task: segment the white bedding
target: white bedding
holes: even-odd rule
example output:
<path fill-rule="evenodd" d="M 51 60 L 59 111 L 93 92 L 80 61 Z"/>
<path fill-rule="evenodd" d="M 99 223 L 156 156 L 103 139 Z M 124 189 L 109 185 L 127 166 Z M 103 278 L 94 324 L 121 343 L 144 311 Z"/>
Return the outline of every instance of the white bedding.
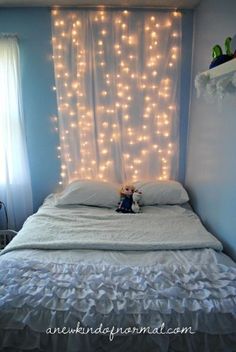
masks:
<path fill-rule="evenodd" d="M 127 214 L 117 213 L 112 209 L 101 208 L 88 206 L 68 207 L 63 207 L 59 208 L 54 205 L 55 201 L 55 197 L 51 197 L 37 213 L 29 218 L 20 232 L 3 252 L 19 249 L 95 249 L 118 250 L 136 250 L 181 249 L 212 248 L 218 250 L 222 250 L 222 244 L 204 228 L 199 219 L 191 210 L 178 206 L 149 206 L 143 207 L 143 212 L 138 214 Z"/>
<path fill-rule="evenodd" d="M 201 344 L 201 351 L 233 352 L 236 344 L 236 264 L 222 253 L 211 248 L 221 249 L 221 245 L 202 230 L 202 226 L 191 210 L 178 206 L 144 207 L 144 213 L 135 215 L 117 214 L 112 210 L 81 207 L 53 208 L 53 198 L 49 198 L 37 215 L 28 220 L 22 231 L 0 257 L 0 350 L 5 352 L 4 347 L 13 345 L 12 351 L 38 349 L 57 352 L 104 351 L 114 352 L 127 351 L 152 351 L 154 341 L 155 351 L 165 352 L 176 351 L 198 352 Z M 146 219 L 157 216 L 163 225 L 165 221 L 171 223 L 171 219 L 187 219 L 188 228 L 192 234 L 188 246 L 200 245 L 199 241 L 192 240 L 197 228 L 191 229 L 190 220 L 201 229 L 201 241 L 206 237 L 205 245 L 209 248 L 141 251 L 126 250 L 80 249 L 75 233 L 77 228 L 87 230 L 86 224 L 93 224 L 89 233 L 93 234 L 97 220 L 112 222 L 119 218 L 125 224 L 129 220 L 136 222 L 140 218 Z M 85 326 L 97 328 L 101 322 L 105 326 L 149 326 L 156 327 L 163 323 L 170 328 L 191 326 L 198 334 L 178 338 L 174 336 L 136 337 L 132 341 L 130 336 L 116 337 L 113 343 L 108 342 L 108 337 L 90 336 L 86 341 L 78 335 L 64 336 L 54 336 L 54 340 L 44 333 L 47 327 L 75 327 L 78 321 Z M 56 249 L 41 249 L 40 232 L 43 239 L 43 246 L 57 235 Z M 68 247 L 77 246 L 73 249 L 59 249 L 62 243 L 70 242 L 70 232 L 73 240 Z M 154 230 L 158 237 L 154 239 L 160 245 L 159 227 Z M 180 235 L 179 245 L 181 249 L 183 239 Z M 83 243 L 90 243 L 86 238 L 82 238 Z M 153 229 L 146 229 L 146 235 Z M 144 236 L 144 250 L 146 245 Z"/>

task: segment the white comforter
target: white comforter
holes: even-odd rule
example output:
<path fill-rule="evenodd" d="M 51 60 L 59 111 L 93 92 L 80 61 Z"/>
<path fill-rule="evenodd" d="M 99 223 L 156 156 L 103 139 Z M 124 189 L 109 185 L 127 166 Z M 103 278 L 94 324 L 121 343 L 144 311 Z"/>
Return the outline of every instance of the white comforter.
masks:
<path fill-rule="evenodd" d="M 200 222 L 192 211 L 178 206 L 146 207 L 143 214 L 129 215 L 115 213 L 111 210 L 82 207 L 55 208 L 51 197 L 34 217 L 29 218 L 23 229 L 0 257 L 0 351 L 5 346 L 13 346 L 12 351 L 36 348 L 43 350 L 46 345 L 49 351 L 127 351 L 141 351 L 152 350 L 153 346 L 147 347 L 155 337 L 131 340 L 131 336 L 122 337 L 122 348 L 118 343 L 118 338 L 111 344 L 105 335 L 102 347 L 98 336 L 89 337 L 88 342 L 94 345 L 90 348 L 84 345 L 80 335 L 70 336 L 68 340 L 63 340 L 61 336 L 54 336 L 54 341 L 45 336 L 45 329 L 64 326 L 75 328 L 78 321 L 84 326 L 97 328 L 101 322 L 105 326 L 125 327 L 129 326 L 158 327 L 164 322 L 166 327 L 190 327 L 199 334 L 187 336 L 185 340 L 167 336 L 156 336 L 155 345 L 157 351 L 183 351 L 183 344 L 187 342 L 184 351 L 195 352 L 201 344 L 201 351 L 234 351 L 236 340 L 236 264 L 222 253 L 209 248 L 144 251 L 151 246 L 160 248 L 172 246 L 171 240 L 180 248 L 185 245 L 184 237 L 188 247 L 206 246 L 221 249 L 221 245 L 204 230 Z M 128 249 L 130 244 L 139 251 L 118 251 L 87 249 L 75 249 L 93 245 L 90 240 L 83 235 L 87 230 L 95 240 L 97 227 L 96 243 L 111 247 L 111 237 L 108 230 L 102 235 L 105 223 L 112 225 L 115 244 L 111 249 L 122 248 Z M 132 230 L 132 236 L 123 233 L 125 226 Z M 144 237 L 139 226 L 146 232 Z M 172 225 L 175 236 L 171 236 Z M 63 250 L 62 246 L 73 249 Z M 145 226 L 138 220 L 143 219 Z M 134 229 L 139 232 L 137 238 Z M 186 237 L 189 232 L 190 240 Z M 182 228 L 184 235 L 180 233 Z M 119 228 L 118 222 L 122 223 Z"/>
<path fill-rule="evenodd" d="M 28 219 L 23 228 L 18 235 L 3 252 L 19 249 L 95 249 L 118 250 L 148 250 L 167 249 L 212 248 L 218 250 L 222 250 L 222 244 L 204 228 L 199 219 L 191 210 L 178 206 L 161 206 L 157 207 L 151 206 L 143 208 L 143 212 L 138 214 L 127 214 L 117 213 L 112 209 L 101 208 L 85 206 L 61 208 L 54 206 L 55 197 L 51 197 L 39 211 Z"/>

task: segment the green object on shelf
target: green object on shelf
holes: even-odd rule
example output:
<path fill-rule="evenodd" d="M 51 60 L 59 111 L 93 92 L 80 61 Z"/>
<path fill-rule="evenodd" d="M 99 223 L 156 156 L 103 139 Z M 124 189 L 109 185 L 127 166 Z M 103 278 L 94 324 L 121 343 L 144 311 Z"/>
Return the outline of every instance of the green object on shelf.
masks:
<path fill-rule="evenodd" d="M 232 37 L 227 37 L 225 40 L 224 44 L 226 53 L 224 54 L 223 55 L 223 51 L 220 45 L 216 44 L 212 49 L 212 55 L 213 59 L 209 67 L 210 69 L 222 64 L 232 59 L 233 58 L 233 54 L 231 48 Z"/>
<path fill-rule="evenodd" d="M 215 45 L 212 49 L 212 55 L 213 59 L 214 59 L 222 55 L 223 53 L 221 48 L 220 45 L 216 44 L 218 45 Z"/>
<path fill-rule="evenodd" d="M 232 39 L 231 37 L 227 37 L 225 40 L 225 43 L 224 43 L 226 55 L 231 56 L 233 56 L 233 53 L 231 49 L 231 45 Z M 212 49 L 212 55 L 213 59 L 214 59 L 224 54 L 223 53 L 221 46 L 218 44 L 216 44 Z"/>
<path fill-rule="evenodd" d="M 231 45 L 232 39 L 231 37 L 227 37 L 225 41 L 225 50 L 227 55 L 232 56 L 233 56 L 233 53 L 231 49 Z"/>

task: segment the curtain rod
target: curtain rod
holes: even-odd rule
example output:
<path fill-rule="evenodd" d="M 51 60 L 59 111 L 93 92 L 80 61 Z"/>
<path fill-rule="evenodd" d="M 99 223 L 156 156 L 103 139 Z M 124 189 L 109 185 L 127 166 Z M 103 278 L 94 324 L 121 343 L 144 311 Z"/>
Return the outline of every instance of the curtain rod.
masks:
<path fill-rule="evenodd" d="M 192 9 L 173 7 L 168 7 L 148 6 L 141 6 L 129 5 L 125 6 L 115 5 L 89 5 L 85 4 L 87 5 L 64 5 L 52 6 L 51 9 L 68 9 L 72 8 L 71 9 L 77 8 L 75 9 L 95 9 L 99 10 L 112 9 L 121 9 L 119 10 L 125 9 L 130 10 L 134 9 L 143 10 L 150 10 L 148 9 L 157 10 L 163 10 L 161 11 L 170 10 L 182 11 L 185 10 L 192 10 Z"/>

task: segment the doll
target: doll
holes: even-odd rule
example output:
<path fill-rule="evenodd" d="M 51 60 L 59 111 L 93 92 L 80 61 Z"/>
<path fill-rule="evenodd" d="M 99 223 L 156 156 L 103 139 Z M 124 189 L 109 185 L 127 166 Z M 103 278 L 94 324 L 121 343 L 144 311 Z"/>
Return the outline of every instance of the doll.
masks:
<path fill-rule="evenodd" d="M 140 205 L 142 196 L 142 192 L 137 190 L 135 190 L 132 197 L 133 199 L 132 210 L 135 213 L 139 213 L 141 210 Z"/>
<path fill-rule="evenodd" d="M 117 212 L 128 213 L 133 213 L 132 207 L 133 201 L 133 194 L 135 190 L 135 188 L 134 186 L 129 184 L 124 184 L 126 185 L 123 185 L 120 191 L 120 201 L 119 206 L 116 210 Z"/>

